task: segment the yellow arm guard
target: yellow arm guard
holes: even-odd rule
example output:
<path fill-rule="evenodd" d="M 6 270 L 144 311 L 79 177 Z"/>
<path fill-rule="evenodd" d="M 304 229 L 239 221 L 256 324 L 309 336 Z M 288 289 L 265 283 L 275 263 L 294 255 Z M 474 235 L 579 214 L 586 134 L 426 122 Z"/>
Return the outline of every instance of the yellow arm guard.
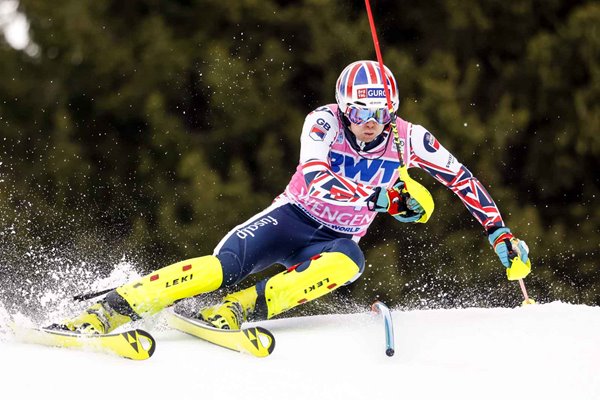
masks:
<path fill-rule="evenodd" d="M 405 189 L 413 199 L 414 199 L 420 204 L 424 211 L 423 217 L 414 222 L 426 223 L 432 215 L 435 206 L 434 201 L 429 191 L 422 185 L 418 182 L 412 179 L 409 175 L 406 166 L 398 167 L 399 177 L 405 184 Z"/>

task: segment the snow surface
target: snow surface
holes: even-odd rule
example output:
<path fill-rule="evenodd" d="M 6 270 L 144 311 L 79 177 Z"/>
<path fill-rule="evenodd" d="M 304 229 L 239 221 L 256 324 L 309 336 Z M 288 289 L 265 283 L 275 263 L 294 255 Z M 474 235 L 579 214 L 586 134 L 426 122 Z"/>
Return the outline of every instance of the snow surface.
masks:
<path fill-rule="evenodd" d="M 260 323 L 276 335 L 276 349 L 269 358 L 260 359 L 217 347 L 182 333 L 164 328 L 159 317 L 143 328 L 152 331 L 158 343 L 154 357 L 145 361 L 133 361 L 93 352 L 51 348 L 17 342 L 5 333 L 0 340 L 0 359 L 3 399 L 158 399 L 162 400 L 211 399 L 492 399 L 512 400 L 527 399 L 600 399 L 600 307 L 554 303 L 510 309 L 485 309 L 481 308 L 393 312 L 396 346 L 396 356 L 386 357 L 383 322 L 378 315 L 367 313 L 304 317 L 274 320 Z M 5 328 L 7 316 L 0 316 L 0 328 Z"/>

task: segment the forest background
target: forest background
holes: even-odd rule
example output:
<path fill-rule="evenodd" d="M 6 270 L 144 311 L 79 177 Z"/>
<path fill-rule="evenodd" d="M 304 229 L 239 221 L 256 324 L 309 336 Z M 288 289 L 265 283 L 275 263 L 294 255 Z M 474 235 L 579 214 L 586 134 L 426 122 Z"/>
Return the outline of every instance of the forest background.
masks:
<path fill-rule="evenodd" d="M 20 0 L 17 10 L 28 19 L 30 43 L 23 49 L 15 49 L 0 36 L 0 293 L 6 304 L 29 307 L 39 305 L 40 287 L 68 285 L 71 294 L 109 273 L 119 262 L 131 262 L 142 274 L 183 259 L 209 254 L 227 231 L 266 207 L 284 189 L 298 162 L 299 136 L 305 115 L 318 106 L 334 102 L 334 83 L 342 68 L 354 60 L 375 58 L 363 1 L 304 0 L 294 1 L 132 0 L 128 1 Z M 526 280 L 530 294 L 539 300 L 600 305 L 599 241 L 600 69 L 600 3 L 595 1 L 559 0 L 472 1 L 440 0 L 421 2 L 373 0 L 372 5 L 386 65 L 396 74 L 401 98 L 399 116 L 425 127 L 482 181 L 496 201 L 508 226 L 530 246 L 533 272 Z M 306 308 L 304 312 L 326 312 L 349 303 L 363 307 L 378 297 L 396 308 L 517 306 L 520 295 L 518 286 L 507 281 L 504 269 L 490 247 L 482 229 L 453 193 L 422 171 L 411 171 L 432 192 L 437 211 L 428 224 L 407 225 L 381 214 L 362 243 L 368 264 L 361 280 Z M 265 275 L 259 274 L 244 283 L 250 284 Z"/>

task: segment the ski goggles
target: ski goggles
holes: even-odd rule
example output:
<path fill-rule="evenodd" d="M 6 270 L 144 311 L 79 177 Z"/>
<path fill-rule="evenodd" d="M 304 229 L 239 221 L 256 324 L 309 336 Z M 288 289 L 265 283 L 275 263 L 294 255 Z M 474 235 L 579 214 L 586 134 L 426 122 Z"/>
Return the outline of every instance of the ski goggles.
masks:
<path fill-rule="evenodd" d="M 345 114 L 349 121 L 357 125 L 362 125 L 366 123 L 371 120 L 373 120 L 379 124 L 385 125 L 392 121 L 392 116 L 387 108 L 372 109 L 352 107 L 348 107 Z"/>

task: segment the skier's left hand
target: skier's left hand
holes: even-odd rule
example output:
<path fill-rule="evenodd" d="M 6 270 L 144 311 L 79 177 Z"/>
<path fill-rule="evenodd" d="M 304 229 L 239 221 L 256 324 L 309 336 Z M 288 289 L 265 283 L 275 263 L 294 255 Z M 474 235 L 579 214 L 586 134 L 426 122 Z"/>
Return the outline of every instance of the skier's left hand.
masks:
<path fill-rule="evenodd" d="M 503 227 L 494 230 L 488 235 L 488 239 L 498 256 L 503 265 L 507 268 L 507 276 L 509 280 L 516 280 L 524 278 L 531 272 L 531 264 L 529 258 L 529 248 L 525 242 L 514 237 L 509 228 Z"/>
<path fill-rule="evenodd" d="M 374 204 L 373 210 L 379 212 L 387 212 L 400 222 L 409 223 L 415 222 L 423 216 L 424 210 L 422 206 L 404 190 L 404 182 L 401 181 L 388 190 L 380 187 L 375 188 L 375 191 L 371 197 L 371 200 Z"/>

